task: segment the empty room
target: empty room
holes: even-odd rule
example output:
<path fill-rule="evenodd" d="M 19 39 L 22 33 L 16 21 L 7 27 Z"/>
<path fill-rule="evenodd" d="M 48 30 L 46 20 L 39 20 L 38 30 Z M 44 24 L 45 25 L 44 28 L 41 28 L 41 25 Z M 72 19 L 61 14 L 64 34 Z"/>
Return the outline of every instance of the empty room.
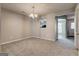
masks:
<path fill-rule="evenodd" d="M 2 53 L 2 55 L 11 56 L 76 56 L 78 55 L 79 43 L 79 39 L 78 41 L 79 37 L 79 25 L 78 21 L 79 23 L 78 17 L 79 19 L 79 4 L 75 3 L 0 3 L 0 53 Z"/>

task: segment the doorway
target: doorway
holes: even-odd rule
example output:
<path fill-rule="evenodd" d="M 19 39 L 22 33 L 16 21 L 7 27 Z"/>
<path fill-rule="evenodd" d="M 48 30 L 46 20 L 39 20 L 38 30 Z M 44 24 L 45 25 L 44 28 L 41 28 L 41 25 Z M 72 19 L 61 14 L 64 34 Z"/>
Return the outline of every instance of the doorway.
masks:
<path fill-rule="evenodd" d="M 62 18 L 58 18 L 58 39 L 66 38 L 66 19 Z"/>
<path fill-rule="evenodd" d="M 56 33 L 57 31 L 56 37 L 57 35 L 56 39 L 57 43 L 58 43 L 63 46 L 66 47 L 70 48 L 74 48 L 74 20 L 73 22 L 74 18 L 73 20 L 68 18 L 70 16 L 68 15 L 65 15 L 61 16 L 56 16 L 56 23 L 57 21 L 56 26 L 57 27 L 56 30 L 57 28 Z"/>

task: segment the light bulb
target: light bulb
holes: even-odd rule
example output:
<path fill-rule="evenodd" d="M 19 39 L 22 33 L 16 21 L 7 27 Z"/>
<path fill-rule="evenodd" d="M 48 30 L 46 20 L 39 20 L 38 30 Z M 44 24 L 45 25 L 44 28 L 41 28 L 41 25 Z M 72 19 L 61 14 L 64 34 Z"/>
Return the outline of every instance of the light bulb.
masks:
<path fill-rule="evenodd" d="M 32 13 L 28 16 L 33 17 L 33 14 Z"/>
<path fill-rule="evenodd" d="M 38 17 L 38 15 L 36 14 L 31 13 L 29 16 L 30 17 L 33 19 Z"/>
<path fill-rule="evenodd" d="M 39 16 L 36 14 L 33 15 L 37 18 Z"/>

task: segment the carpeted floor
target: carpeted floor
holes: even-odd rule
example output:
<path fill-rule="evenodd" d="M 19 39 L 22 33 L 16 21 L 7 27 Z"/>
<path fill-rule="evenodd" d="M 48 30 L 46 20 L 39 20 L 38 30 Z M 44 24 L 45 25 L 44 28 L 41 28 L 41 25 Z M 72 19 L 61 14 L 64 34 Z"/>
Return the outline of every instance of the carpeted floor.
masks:
<path fill-rule="evenodd" d="M 73 39 L 65 38 L 61 38 L 57 40 L 56 43 L 61 45 L 62 46 L 67 48 L 74 49 L 74 40 Z"/>
<path fill-rule="evenodd" d="M 16 42 L 5 45 L 2 46 L 2 48 L 3 52 L 7 52 L 9 55 L 20 56 L 73 56 L 77 55 L 77 50 L 70 48 L 65 47 L 58 43 L 59 42 L 54 42 L 46 40 L 39 39 L 35 38 L 30 38 L 28 39 L 27 39 Z"/>

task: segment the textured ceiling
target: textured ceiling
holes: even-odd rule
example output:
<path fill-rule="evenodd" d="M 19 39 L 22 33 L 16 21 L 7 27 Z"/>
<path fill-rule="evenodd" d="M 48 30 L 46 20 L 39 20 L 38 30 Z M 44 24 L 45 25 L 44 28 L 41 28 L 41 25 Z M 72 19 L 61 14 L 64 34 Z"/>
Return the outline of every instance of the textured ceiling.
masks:
<path fill-rule="evenodd" d="M 71 3 L 34 3 L 36 4 L 30 3 L 3 3 L 2 6 L 2 8 L 5 8 L 16 12 L 25 14 L 29 14 L 33 12 L 32 6 L 34 5 L 35 7 L 35 13 L 36 13 L 40 15 L 44 15 L 52 12 L 57 12 L 67 10 L 74 9 L 76 5 L 77 4 Z"/>

